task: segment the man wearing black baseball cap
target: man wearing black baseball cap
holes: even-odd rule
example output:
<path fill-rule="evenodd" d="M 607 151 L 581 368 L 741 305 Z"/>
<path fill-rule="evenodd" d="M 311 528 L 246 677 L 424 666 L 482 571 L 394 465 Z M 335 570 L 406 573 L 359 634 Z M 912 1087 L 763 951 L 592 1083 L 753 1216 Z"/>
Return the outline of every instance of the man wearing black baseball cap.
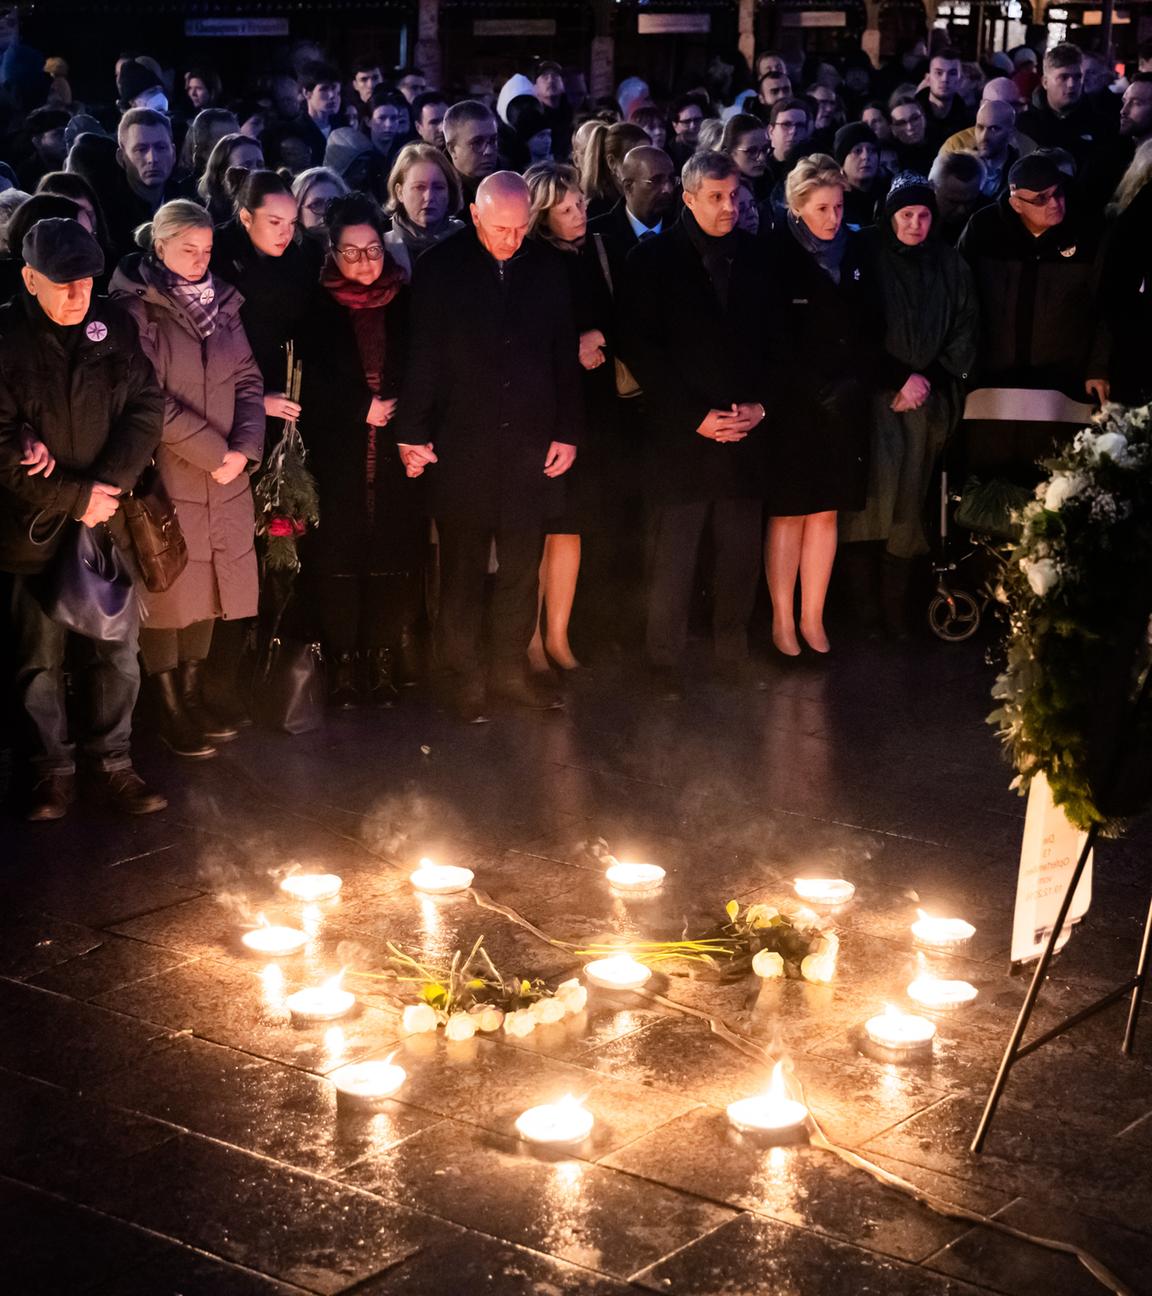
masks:
<path fill-rule="evenodd" d="M 1015 162 L 1009 171 L 1007 191 L 993 204 L 974 212 L 957 245 L 973 269 L 982 318 L 981 343 L 975 385 L 1016 394 L 1000 399 L 1005 423 L 1016 423 L 1018 477 L 1035 481 L 1035 461 L 1050 451 L 1054 437 L 1064 437 L 1071 412 L 1058 397 L 1081 403 L 1089 397 L 1101 402 L 1108 397 L 1108 343 L 1098 300 L 1100 239 L 1093 221 L 1080 218 L 1069 194 L 1071 182 L 1055 151 L 1040 150 Z M 996 434 L 1005 446 L 1010 436 L 1003 425 Z"/>
<path fill-rule="evenodd" d="M 26 817 L 40 821 L 62 818 L 75 796 L 75 743 L 70 739 L 62 672 L 69 631 L 51 619 L 33 594 L 35 580 L 80 526 L 116 528 L 120 494 L 134 486 L 160 440 L 165 402 L 129 317 L 113 304 L 92 296 L 93 278 L 103 271 L 104 257 L 96 240 L 75 220 L 48 217 L 31 226 L 22 243 L 24 291 L 0 308 L 0 571 L 10 573 L 17 697 L 24 714 L 34 782 Z M 125 640 L 88 639 L 81 691 L 90 705 L 80 744 L 94 782 L 108 802 L 128 814 L 150 813 L 167 804 L 134 773 L 130 754 L 131 718 L 139 686 L 135 627 Z"/>

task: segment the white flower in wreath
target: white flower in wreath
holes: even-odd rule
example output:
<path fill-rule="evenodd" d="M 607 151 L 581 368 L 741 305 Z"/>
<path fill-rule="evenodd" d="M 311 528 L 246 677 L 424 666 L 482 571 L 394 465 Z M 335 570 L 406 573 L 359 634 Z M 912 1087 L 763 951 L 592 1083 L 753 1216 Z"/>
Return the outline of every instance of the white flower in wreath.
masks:
<path fill-rule="evenodd" d="M 1058 583 L 1058 570 L 1054 560 L 1044 558 L 1035 561 L 1021 560 L 1021 569 L 1025 575 L 1034 594 L 1040 597 L 1046 596 Z"/>
<path fill-rule="evenodd" d="M 490 1033 L 499 1030 L 503 1024 L 504 1014 L 502 1010 L 492 1005 L 477 1005 L 470 1009 L 470 1014 L 475 1018 L 477 1027 L 481 1032 Z"/>
<path fill-rule="evenodd" d="M 1096 438 L 1094 447 L 1097 458 L 1106 456 L 1122 466 L 1128 458 L 1128 440 L 1122 433 L 1114 431 L 1102 432 Z"/>
<path fill-rule="evenodd" d="M 1070 474 L 1056 473 L 1049 482 L 1045 498 L 1045 506 L 1049 511 L 1058 512 L 1066 502 L 1081 492 L 1086 484 L 1085 478 L 1080 474 Z"/>
<path fill-rule="evenodd" d="M 765 950 L 759 950 L 753 959 L 752 968 L 754 974 L 766 980 L 784 976 L 784 964 L 782 956 L 777 952 Z"/>

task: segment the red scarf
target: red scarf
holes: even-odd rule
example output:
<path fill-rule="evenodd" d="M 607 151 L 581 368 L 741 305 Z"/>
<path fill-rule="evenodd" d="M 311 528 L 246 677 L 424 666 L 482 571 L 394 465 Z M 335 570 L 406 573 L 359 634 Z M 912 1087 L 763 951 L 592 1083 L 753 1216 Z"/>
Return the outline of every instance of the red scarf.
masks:
<path fill-rule="evenodd" d="M 404 282 L 404 275 L 389 254 L 385 252 L 379 277 L 369 285 L 345 277 L 330 252 L 322 270 L 321 283 L 337 303 L 349 310 L 365 380 L 373 395 L 380 397 L 386 353 L 385 308 L 393 299 Z M 370 520 L 374 517 L 377 462 L 376 428 L 369 425 L 365 467 L 366 486 L 365 507 Z"/>
<path fill-rule="evenodd" d="M 322 270 L 321 283 L 339 304 L 350 310 L 359 353 L 366 381 L 374 396 L 380 396 L 385 357 L 386 339 L 384 308 L 391 302 L 404 282 L 403 272 L 385 251 L 380 276 L 369 285 L 346 278 L 330 253 Z"/>

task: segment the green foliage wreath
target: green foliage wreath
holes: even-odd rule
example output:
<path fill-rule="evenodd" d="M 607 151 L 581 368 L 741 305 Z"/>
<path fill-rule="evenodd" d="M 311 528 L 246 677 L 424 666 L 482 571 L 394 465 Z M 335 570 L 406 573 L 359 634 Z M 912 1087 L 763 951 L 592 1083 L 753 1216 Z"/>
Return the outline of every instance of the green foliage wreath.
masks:
<path fill-rule="evenodd" d="M 1109 795 L 1115 763 L 1103 755 L 1114 750 L 1130 718 L 1132 699 L 1141 691 L 1149 664 L 1148 628 L 1152 599 L 1152 405 L 1130 410 L 1110 403 L 1062 455 L 1045 463 L 1050 475 L 1017 517 L 1023 529 L 1019 541 L 1006 551 L 999 597 L 1008 609 L 1007 663 L 992 692 L 1000 704 L 988 720 L 998 728 L 1019 775 L 1013 784 L 1024 792 L 1037 771 L 1046 774 L 1055 800 L 1078 827 L 1118 828 Z"/>

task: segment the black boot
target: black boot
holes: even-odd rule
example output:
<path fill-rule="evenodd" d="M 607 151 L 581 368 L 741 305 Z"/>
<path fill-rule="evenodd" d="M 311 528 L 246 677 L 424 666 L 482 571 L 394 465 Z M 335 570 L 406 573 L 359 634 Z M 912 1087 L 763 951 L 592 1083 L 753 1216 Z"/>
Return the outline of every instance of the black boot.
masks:
<path fill-rule="evenodd" d="M 177 755 L 191 759 L 206 759 L 217 755 L 217 749 L 198 731 L 185 710 L 175 671 L 167 671 L 150 676 L 160 712 L 160 738 Z"/>
<path fill-rule="evenodd" d="M 910 638 L 912 629 L 909 605 L 909 595 L 912 566 L 912 560 L 884 553 L 881 570 L 881 606 L 885 631 L 892 638 L 902 642 Z"/>
<path fill-rule="evenodd" d="M 329 695 L 329 704 L 339 709 L 351 709 L 362 701 L 357 679 L 357 662 L 355 654 L 346 651 L 337 653 L 333 659 L 332 682 Z"/>
<path fill-rule="evenodd" d="M 194 728 L 212 743 L 224 743 L 237 738 L 238 730 L 207 710 L 203 700 L 203 662 L 195 659 L 180 663 L 177 673 L 184 710 Z"/>
<path fill-rule="evenodd" d="M 841 584 L 854 621 L 867 638 L 880 638 L 881 628 L 880 554 L 874 542 L 854 542 L 842 545 L 837 560 L 840 568 Z"/>
<path fill-rule="evenodd" d="M 393 707 L 399 698 L 399 693 L 393 678 L 393 660 L 391 651 L 387 648 L 377 648 L 369 650 L 364 656 L 366 700 L 373 705 L 381 707 Z"/>

